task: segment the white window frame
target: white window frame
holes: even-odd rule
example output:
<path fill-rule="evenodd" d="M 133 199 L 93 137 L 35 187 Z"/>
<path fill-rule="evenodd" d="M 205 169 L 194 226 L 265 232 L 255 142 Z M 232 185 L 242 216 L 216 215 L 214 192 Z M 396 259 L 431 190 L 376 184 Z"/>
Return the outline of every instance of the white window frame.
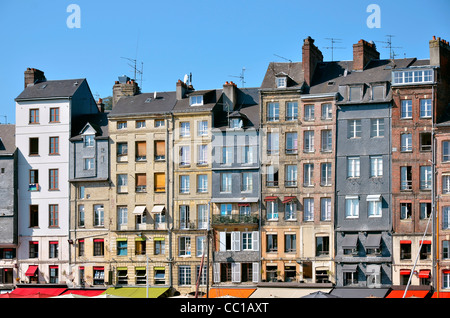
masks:
<path fill-rule="evenodd" d="M 383 157 L 381 156 L 371 156 L 370 159 L 370 176 L 373 177 L 382 177 L 383 175 Z"/>
<path fill-rule="evenodd" d="M 347 219 L 352 218 L 359 218 L 359 197 L 357 196 L 346 196 L 345 199 L 345 216 Z"/>
<path fill-rule="evenodd" d="M 360 176 L 360 157 L 347 157 L 347 177 L 350 178 L 359 178 Z"/>

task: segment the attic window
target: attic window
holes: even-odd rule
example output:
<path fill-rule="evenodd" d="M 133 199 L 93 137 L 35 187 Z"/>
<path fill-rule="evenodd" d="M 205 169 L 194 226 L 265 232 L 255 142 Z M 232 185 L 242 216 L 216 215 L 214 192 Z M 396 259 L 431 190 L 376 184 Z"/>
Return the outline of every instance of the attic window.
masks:
<path fill-rule="evenodd" d="M 150 97 L 146 99 L 145 102 L 146 103 L 150 103 L 152 101 L 152 97 L 151 99 Z"/>
<path fill-rule="evenodd" d="M 93 147 L 94 145 L 94 135 L 85 135 L 84 138 L 84 143 L 85 147 Z"/>
<path fill-rule="evenodd" d="M 374 85 L 372 88 L 372 98 L 373 100 L 382 99 L 384 98 L 384 86 L 382 85 Z"/>
<path fill-rule="evenodd" d="M 243 124 L 242 126 L 242 119 L 238 118 L 232 118 L 230 121 L 230 128 L 234 128 L 237 129 L 242 128 Z"/>
<path fill-rule="evenodd" d="M 277 77 L 276 80 L 276 84 L 277 88 L 286 88 L 287 86 L 287 81 L 286 77 Z"/>
<path fill-rule="evenodd" d="M 361 87 L 357 86 L 353 87 L 349 87 L 349 100 L 352 101 L 357 101 L 361 100 Z"/>
<path fill-rule="evenodd" d="M 203 105 L 203 96 L 201 95 L 196 95 L 194 96 L 190 96 L 190 106 L 198 106 Z"/>

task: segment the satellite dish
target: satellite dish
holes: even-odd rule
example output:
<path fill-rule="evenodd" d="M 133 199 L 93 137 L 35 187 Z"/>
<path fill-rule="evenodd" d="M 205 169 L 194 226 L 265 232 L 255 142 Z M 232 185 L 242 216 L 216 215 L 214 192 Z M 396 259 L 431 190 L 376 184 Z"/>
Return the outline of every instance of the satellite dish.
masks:
<path fill-rule="evenodd" d="M 184 79 L 185 80 L 183 80 L 186 85 L 189 78 L 188 74 L 185 74 Z"/>
<path fill-rule="evenodd" d="M 157 93 L 155 90 L 154 95 L 154 99 L 156 99 Z"/>

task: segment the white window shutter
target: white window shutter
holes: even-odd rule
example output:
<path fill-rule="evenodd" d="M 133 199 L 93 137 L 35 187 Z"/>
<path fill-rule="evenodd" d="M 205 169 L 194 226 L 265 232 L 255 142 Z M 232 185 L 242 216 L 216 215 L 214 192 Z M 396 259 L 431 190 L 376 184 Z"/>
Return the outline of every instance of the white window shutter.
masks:
<path fill-rule="evenodd" d="M 241 264 L 239 263 L 232 263 L 232 281 L 233 283 L 237 283 L 241 282 Z"/>
<path fill-rule="evenodd" d="M 237 232 L 232 232 L 232 251 L 240 251 L 240 237 L 241 233 L 236 231 Z"/>
<path fill-rule="evenodd" d="M 253 262 L 252 265 L 252 280 L 254 283 L 258 283 L 259 281 L 259 263 L 257 262 Z"/>
<path fill-rule="evenodd" d="M 219 251 L 225 251 L 226 249 L 226 232 L 219 232 L 220 235 L 219 240 Z"/>
<path fill-rule="evenodd" d="M 214 281 L 215 283 L 219 283 L 220 281 L 220 263 L 214 263 L 213 266 L 213 271 Z"/>
<path fill-rule="evenodd" d="M 252 234 L 252 250 L 254 251 L 258 251 L 259 249 L 259 232 L 257 231 L 253 231 Z"/>

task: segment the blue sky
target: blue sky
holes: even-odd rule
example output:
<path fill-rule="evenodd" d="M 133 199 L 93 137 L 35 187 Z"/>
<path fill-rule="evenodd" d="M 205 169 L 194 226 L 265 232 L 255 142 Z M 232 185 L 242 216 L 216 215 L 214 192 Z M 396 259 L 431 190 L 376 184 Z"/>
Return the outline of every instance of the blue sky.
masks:
<path fill-rule="evenodd" d="M 176 81 L 183 78 L 186 73 L 193 73 L 192 83 L 196 89 L 221 88 L 225 81 L 234 81 L 241 87 L 239 76 L 245 67 L 245 87 L 256 87 L 260 85 L 268 65 L 272 61 L 301 61 L 301 47 L 303 39 L 310 35 L 323 54 L 326 61 L 331 61 L 330 38 L 340 39 L 334 52 L 334 60 L 352 60 L 352 45 L 360 39 L 375 41 L 382 58 L 389 58 L 389 50 L 384 48 L 388 33 L 394 36 L 391 41 L 398 58 L 406 57 L 429 58 L 428 42 L 434 35 L 450 41 L 450 1 L 446 0 L 390 0 L 319 0 L 311 1 L 289 0 L 189 0 L 142 1 L 32 0 L 8 1 L 0 0 L 0 69 L 2 73 L 2 83 L 0 87 L 0 123 L 15 123 L 15 99 L 24 88 L 23 72 L 29 67 L 41 69 L 49 80 L 61 79 L 86 78 L 95 97 L 111 96 L 113 83 L 121 75 L 135 76 L 128 58 L 136 59 L 138 67 L 143 63 L 142 91 L 146 92 L 175 90 Z M 370 4 L 377 4 L 380 9 L 381 28 L 368 28 L 367 19 L 372 13 L 365 11 Z M 66 21 L 73 11 L 67 12 L 67 8 L 71 3 L 80 7 L 80 28 L 68 28 Z"/>

